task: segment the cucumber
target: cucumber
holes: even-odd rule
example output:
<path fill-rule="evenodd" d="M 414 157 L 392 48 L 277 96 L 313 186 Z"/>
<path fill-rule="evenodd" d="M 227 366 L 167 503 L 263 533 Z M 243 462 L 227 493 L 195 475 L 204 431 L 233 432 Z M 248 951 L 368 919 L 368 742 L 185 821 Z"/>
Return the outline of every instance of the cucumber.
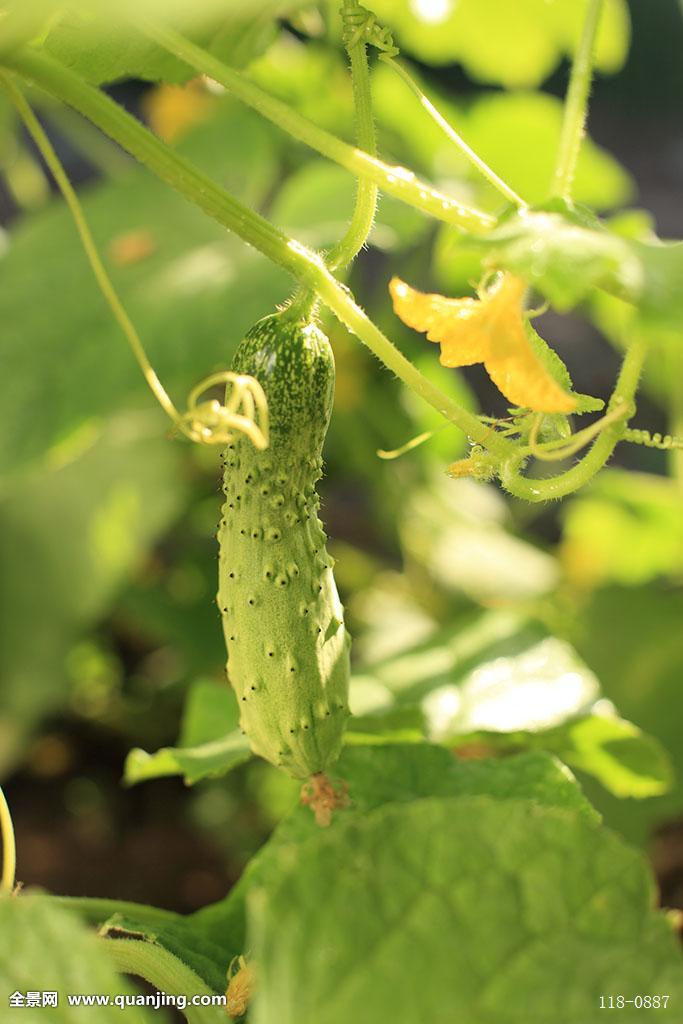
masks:
<path fill-rule="evenodd" d="M 339 756 L 348 709 L 350 643 L 326 545 L 326 536 L 318 516 L 319 500 L 315 487 L 322 473 L 322 449 L 331 414 L 334 388 L 334 360 L 329 340 L 313 322 L 293 320 L 286 310 L 263 318 L 248 332 L 235 354 L 232 370 L 255 377 L 265 391 L 269 407 L 270 445 L 259 453 L 245 436 L 235 440 L 226 450 L 224 466 L 224 502 L 218 537 L 220 546 L 218 604 L 221 613 L 228 655 L 227 672 L 240 706 L 240 724 L 254 752 L 299 780 L 324 772 Z"/>

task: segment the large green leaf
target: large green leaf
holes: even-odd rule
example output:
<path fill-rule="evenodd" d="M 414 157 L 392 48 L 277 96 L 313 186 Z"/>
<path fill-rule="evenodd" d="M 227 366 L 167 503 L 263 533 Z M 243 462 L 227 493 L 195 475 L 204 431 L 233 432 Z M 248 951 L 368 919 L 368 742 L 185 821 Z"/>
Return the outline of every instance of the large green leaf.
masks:
<path fill-rule="evenodd" d="M 0 674 L 3 680 L 0 725 L 0 763 L 13 756 L 22 734 L 36 716 L 48 714 L 63 701 L 69 676 L 65 660 L 69 649 L 84 628 L 97 620 L 152 541 L 169 525 L 185 501 L 186 490 L 179 447 L 159 437 L 161 415 L 124 414 L 105 425 L 93 422 L 59 450 L 53 450 L 53 467 L 24 477 L 0 503 L 0 646 Z"/>
<path fill-rule="evenodd" d="M 651 798 L 668 792 L 673 784 L 671 761 L 660 742 L 644 733 L 633 724 L 613 714 L 610 708 L 598 705 L 596 712 L 578 716 L 550 729 L 534 731 L 479 731 L 452 735 L 449 742 L 464 754 L 472 750 L 478 755 L 540 749 L 556 754 L 568 766 L 599 781 L 608 792 L 619 798 Z"/>
<path fill-rule="evenodd" d="M 4 46 L 31 40 L 92 83 L 99 84 L 126 78 L 137 78 L 154 81 L 182 82 L 197 75 L 195 71 L 134 28 L 127 16 L 143 15 L 181 30 L 221 59 L 236 66 L 243 66 L 262 53 L 277 35 L 277 18 L 301 6 L 301 0 L 263 0 L 256 9 L 248 0 L 233 0 L 227 9 L 223 0 L 196 0 L 189 5 L 180 0 L 122 0 L 115 8 L 101 0 L 11 0 L 5 6 L 10 8 L 9 22 L 4 26 Z"/>
<path fill-rule="evenodd" d="M 408 805 L 414 801 L 433 796 L 470 796 L 484 794 L 503 800 L 520 797 L 541 805 L 571 809 L 582 817 L 595 821 L 595 814 L 566 768 L 549 755 L 537 752 L 495 761 L 461 762 L 444 749 L 428 745 L 392 746 L 346 748 L 335 768 L 333 777 L 339 777 L 347 784 L 351 801 L 349 807 L 336 813 L 330 826 L 332 833 L 352 820 L 360 820 L 376 809 L 389 804 Z M 321 834 L 308 808 L 298 806 L 282 821 L 269 841 L 249 864 L 242 877 L 225 900 L 203 909 L 192 916 L 192 923 L 212 944 L 242 951 L 246 945 L 246 900 L 255 887 L 267 883 L 283 849 L 297 850 Z"/>
<path fill-rule="evenodd" d="M 16 898 L 0 897 L 0 986 L 2 990 L 2 1015 L 5 1021 L 21 1019 L 36 1023 L 42 1021 L 52 1024 L 76 1024 L 86 1018 L 96 1024 L 111 1024 L 122 1019 L 120 1006 L 70 1006 L 66 996 L 79 994 L 115 997 L 133 993 L 133 989 L 114 970 L 101 946 L 69 913 L 53 906 L 47 899 L 30 894 Z M 8 1000 L 11 994 L 17 992 L 25 997 L 27 993 L 37 993 L 40 1000 L 35 1008 L 8 1009 Z M 126 1006 L 126 1020 L 139 1024 L 150 1021 L 153 1017 L 138 1006 Z M 57 993 L 57 1007 L 44 1004 L 45 993 Z"/>
<path fill-rule="evenodd" d="M 295 849 L 282 849 L 259 893 L 250 901 L 250 942 L 259 967 L 259 986 L 252 1018 L 259 1024 L 339 1024 L 352 1020 L 362 1023 L 466 1020 L 470 1024 L 512 1024 L 561 1019 L 568 1024 L 601 1022 L 600 994 L 668 993 L 668 1019 L 677 1021 L 683 1002 L 683 967 L 672 925 L 653 909 L 654 885 L 643 860 L 614 836 L 574 813 L 519 800 L 480 798 L 434 798 L 379 808 Z M 642 1020 L 642 1011 L 631 1005 L 621 1012 L 622 1020 Z"/>
<path fill-rule="evenodd" d="M 92 417 L 103 418 L 129 405 L 154 404 L 125 340 L 102 298 L 83 254 L 70 217 L 62 202 L 55 202 L 49 209 L 20 223 L 2 260 L 0 315 L 4 326 L 0 354 L 4 369 L 0 382 L 0 471 L 5 473 L 31 460 L 40 460 L 50 448 L 67 437 Z M 85 212 L 101 249 L 110 254 L 110 244 L 132 232 L 141 233 L 151 250 L 147 256 L 120 266 L 108 257 L 109 270 L 142 337 L 154 367 L 181 408 L 189 389 L 211 370 L 225 367 L 245 329 L 287 295 L 288 277 L 141 169 L 122 181 L 98 185 L 82 195 Z M 275 165 L 269 134 L 254 116 L 228 104 L 182 143 L 182 149 L 248 202 L 258 203 L 274 181 Z"/>
<path fill-rule="evenodd" d="M 503 0 L 373 0 L 372 10 L 395 31 L 400 46 L 423 61 L 437 65 L 461 62 L 471 76 L 481 81 L 498 83 L 516 88 L 540 84 L 564 55 L 573 53 L 577 43 L 587 4 L 576 0 L 518 0 L 513 4 Z M 629 20 L 627 6 L 622 0 L 608 0 L 601 23 L 596 48 L 596 63 L 599 69 L 609 72 L 617 70 L 624 60 L 629 44 Z"/>
<path fill-rule="evenodd" d="M 489 264 L 518 273 L 546 295 L 559 310 L 567 310 L 584 298 L 596 287 L 603 288 L 635 304 L 648 321 L 661 326 L 678 324 L 683 311 L 681 283 L 683 276 L 683 243 L 643 242 L 622 237 L 610 231 L 596 220 L 585 214 L 569 217 L 556 212 L 531 211 L 514 214 L 505 220 L 483 240 L 474 242 L 477 249 L 488 253 Z"/>
<path fill-rule="evenodd" d="M 388 723 L 402 708 L 412 716 L 421 708 L 425 719 L 424 734 L 433 741 L 465 751 L 474 750 L 481 754 L 539 749 L 558 755 L 566 764 L 598 779 L 609 791 L 620 797 L 646 798 L 666 793 L 673 785 L 670 757 L 658 741 L 615 714 L 614 709 L 603 701 L 599 680 L 568 643 L 543 634 L 539 629 L 499 613 L 489 615 L 462 629 L 435 633 L 367 666 L 367 674 L 353 679 L 350 706 L 363 714 L 362 727 L 372 730 L 373 713 Z"/>

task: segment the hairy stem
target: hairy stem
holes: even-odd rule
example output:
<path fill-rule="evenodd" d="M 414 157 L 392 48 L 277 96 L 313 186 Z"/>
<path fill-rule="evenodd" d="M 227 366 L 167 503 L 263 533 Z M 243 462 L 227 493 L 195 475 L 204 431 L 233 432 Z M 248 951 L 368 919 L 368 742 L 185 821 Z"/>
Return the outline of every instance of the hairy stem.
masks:
<path fill-rule="evenodd" d="M 519 474 L 519 454 L 501 468 L 501 481 L 506 490 L 516 497 L 532 502 L 538 502 L 561 498 L 585 485 L 608 461 L 623 436 L 627 422 L 634 409 L 634 399 L 647 351 L 646 341 L 636 337 L 627 350 L 616 385 L 608 406 L 608 414 L 615 413 L 622 409 L 626 410 L 623 416 L 608 424 L 598 437 L 586 455 L 566 472 L 546 479 L 526 478 Z"/>
<path fill-rule="evenodd" d="M 338 244 L 327 254 L 326 263 L 331 270 L 337 270 L 349 265 L 366 243 L 374 222 L 378 195 L 378 186 L 367 178 L 359 178 L 357 182 L 356 202 L 352 219 L 347 231 Z M 352 78 L 356 124 L 356 138 L 359 147 L 375 158 L 377 154 L 375 127 L 372 108 L 371 86 L 366 44 L 362 37 L 348 47 Z M 347 17 L 358 8 L 357 0 L 344 0 L 342 7 L 342 16 Z"/>
<path fill-rule="evenodd" d="M 417 369 L 366 316 L 349 293 L 327 269 L 318 255 L 287 236 L 260 215 L 242 205 L 228 192 L 184 158 L 171 149 L 101 91 L 90 86 L 54 60 L 27 49 L 20 49 L 5 58 L 12 68 L 50 93 L 77 109 L 163 180 L 201 208 L 213 218 L 287 270 L 308 290 L 316 293 L 335 314 L 396 376 L 471 438 L 502 457 L 511 455 L 511 445 L 425 378 Z"/>
<path fill-rule="evenodd" d="M 190 968 L 162 947 L 152 942 L 134 939 L 105 939 L 100 939 L 100 945 L 117 970 L 145 979 L 160 992 L 175 996 L 182 996 L 188 998 L 188 1004 L 183 1013 L 189 1024 L 223 1024 L 226 1018 L 224 1005 L 190 1006 L 189 1001 L 196 996 L 209 1000 L 217 994 Z"/>
<path fill-rule="evenodd" d="M 404 66 L 394 58 L 383 55 L 379 58 L 395 71 L 414 93 L 429 116 L 491 185 L 495 188 L 510 202 L 519 207 L 526 207 L 524 200 L 493 171 L 464 140 L 437 108 L 428 98 Z"/>
<path fill-rule="evenodd" d="M 2 874 L 0 878 L 0 896 L 10 894 L 14 891 L 16 868 L 16 845 L 13 824 L 8 804 L 1 787 L 0 790 L 0 835 L 2 842 Z"/>
<path fill-rule="evenodd" d="M 495 227 L 495 218 L 477 210 L 469 208 L 424 182 L 419 181 L 413 173 L 402 167 L 387 165 L 371 154 L 344 142 L 311 122 L 287 105 L 269 94 L 203 49 L 170 29 L 140 18 L 139 27 L 150 38 L 201 73 L 215 80 L 242 102 L 251 107 L 292 136 L 345 168 L 356 176 L 367 179 L 386 192 L 434 217 L 476 234 L 483 233 Z"/>
<path fill-rule="evenodd" d="M 600 17 L 603 6 L 603 0 L 588 0 L 588 4 L 582 33 L 572 66 L 569 86 L 565 102 L 564 117 L 552 190 L 553 194 L 566 199 L 570 198 L 579 152 L 585 129 L 590 88 L 591 84 L 595 43 Z"/>

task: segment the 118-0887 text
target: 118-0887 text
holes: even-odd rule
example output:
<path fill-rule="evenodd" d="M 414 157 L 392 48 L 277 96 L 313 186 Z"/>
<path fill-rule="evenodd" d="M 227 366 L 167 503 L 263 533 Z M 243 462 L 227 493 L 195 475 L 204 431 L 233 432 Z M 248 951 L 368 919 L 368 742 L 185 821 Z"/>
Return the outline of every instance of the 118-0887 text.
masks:
<path fill-rule="evenodd" d="M 633 1007 L 637 1009 L 666 1009 L 669 1001 L 669 995 L 661 994 L 639 994 L 629 997 L 622 994 L 610 994 L 599 996 L 599 1008 L 608 1010 L 613 1009 L 623 1009 L 627 1007 Z"/>

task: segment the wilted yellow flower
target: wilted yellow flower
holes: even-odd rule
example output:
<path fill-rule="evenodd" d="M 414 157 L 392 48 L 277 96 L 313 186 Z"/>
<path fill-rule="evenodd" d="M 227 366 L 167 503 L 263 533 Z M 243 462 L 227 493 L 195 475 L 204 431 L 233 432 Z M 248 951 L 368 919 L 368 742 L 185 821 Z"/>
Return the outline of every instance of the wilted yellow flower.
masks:
<path fill-rule="evenodd" d="M 246 1013 L 253 993 L 255 977 L 253 965 L 247 962 L 244 956 L 238 956 L 231 964 L 228 970 L 228 985 L 226 993 L 226 1006 L 227 1014 L 233 1019 L 237 1019 Z"/>
<path fill-rule="evenodd" d="M 483 363 L 491 379 L 512 404 L 536 411 L 550 413 L 570 413 L 576 408 L 576 399 L 565 391 L 550 375 L 533 350 L 526 329 L 527 319 L 523 304 L 526 285 L 522 279 L 506 273 L 479 299 L 467 297 L 456 299 L 416 291 L 398 278 L 391 279 L 390 289 L 396 314 L 409 326 L 426 334 L 428 339 L 441 345 L 440 363 L 449 368 Z"/>

